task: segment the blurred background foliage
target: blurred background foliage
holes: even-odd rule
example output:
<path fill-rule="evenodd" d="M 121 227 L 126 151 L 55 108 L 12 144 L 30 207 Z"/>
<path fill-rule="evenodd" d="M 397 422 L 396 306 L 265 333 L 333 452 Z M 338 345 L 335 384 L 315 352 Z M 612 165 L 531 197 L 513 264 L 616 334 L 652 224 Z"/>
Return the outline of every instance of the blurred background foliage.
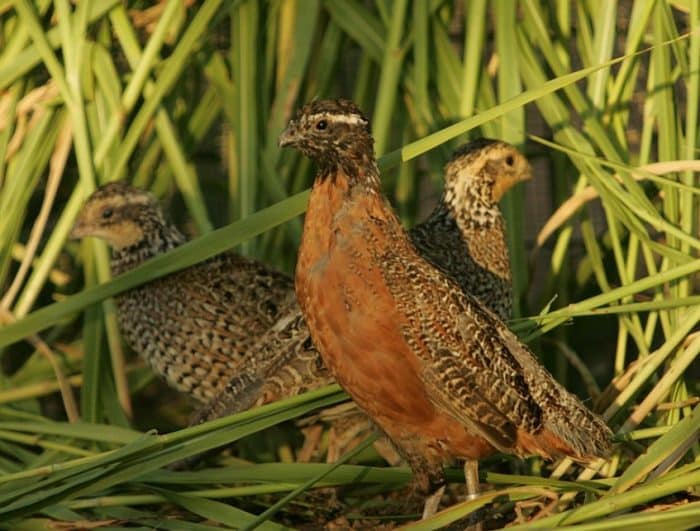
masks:
<path fill-rule="evenodd" d="M 623 443 L 594 483 L 590 469 L 578 475 L 566 461 L 553 468 L 536 461 L 495 460 L 485 465 L 488 480 L 507 501 L 492 506 L 495 522 L 515 520 L 514 502 L 530 498 L 558 500 L 561 513 L 542 517 L 542 528 L 576 524 L 581 529 L 640 527 L 634 511 L 647 510 L 643 523 L 687 529 L 700 519 L 698 442 L 700 423 L 697 354 L 699 350 L 698 115 L 700 72 L 700 0 L 612 1 L 279 0 L 120 2 L 113 0 L 0 0 L 0 511 L 0 521 L 41 529 L 52 520 L 93 520 L 177 528 L 254 525 L 254 514 L 272 505 L 280 493 L 308 487 L 328 466 L 292 463 L 299 439 L 287 429 L 268 430 L 239 452 L 253 462 L 282 461 L 266 466 L 227 460 L 205 473 L 160 470 L 175 460 L 254 433 L 344 397 L 334 388 L 198 427 L 160 436 L 142 433 L 152 427 L 170 431 L 185 424 L 190 404 L 160 384 L 122 344 L 110 295 L 232 248 L 292 272 L 302 225 L 301 218 L 314 169 L 306 158 L 277 148 L 277 135 L 300 105 L 317 97 L 351 97 L 370 115 L 385 189 L 408 227 L 423 217 L 440 194 L 442 166 L 457 145 L 478 135 L 502 138 L 524 149 L 535 168 L 536 180 L 509 193 L 502 204 L 508 224 L 516 303 L 513 322 L 560 381 L 583 396 L 607 418 Z M 65 242 L 83 200 L 98 184 L 124 178 L 161 196 L 170 214 L 194 241 L 115 280 L 110 279 L 108 252 L 100 242 Z M 368 484 L 359 501 L 408 481 L 407 470 L 342 467 L 332 471 L 323 484 Z M 319 507 L 301 505 L 280 514 L 277 521 L 307 522 Z M 479 502 L 466 503 L 420 528 L 433 528 L 471 512 Z M 281 529 L 265 516 L 260 528 Z M 357 462 L 379 463 L 370 451 Z M 179 507 L 164 524 L 161 512 Z"/>

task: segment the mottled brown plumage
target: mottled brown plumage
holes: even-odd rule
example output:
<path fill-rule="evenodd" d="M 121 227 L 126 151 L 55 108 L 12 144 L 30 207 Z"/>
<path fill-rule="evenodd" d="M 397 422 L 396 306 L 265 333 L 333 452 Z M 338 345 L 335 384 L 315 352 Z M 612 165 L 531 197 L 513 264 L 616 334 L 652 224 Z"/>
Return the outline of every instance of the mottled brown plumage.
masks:
<path fill-rule="evenodd" d="M 309 332 L 297 303 L 289 307 L 289 311 L 264 333 L 250 350 L 244 367 L 232 378 L 225 382 L 225 386 L 217 396 L 198 411 L 191 422 L 195 424 L 245 410 L 331 384 L 334 380 L 312 342 Z"/>
<path fill-rule="evenodd" d="M 609 428 L 561 387 L 544 369 L 533 367 L 534 357 L 493 313 L 460 289 L 457 283 L 419 255 L 382 192 L 367 120 L 352 102 L 327 100 L 306 105 L 279 138 L 281 146 L 293 146 L 317 162 L 319 169 L 310 197 L 296 271 L 295 285 L 298 301 L 312 337 L 328 368 L 357 404 L 391 438 L 411 465 L 421 486 L 428 491 L 443 484 L 442 463 L 454 457 L 475 460 L 497 451 L 523 456 L 534 454 L 549 458 L 562 454 L 584 462 L 606 454 L 610 447 Z M 545 403 L 568 418 L 550 425 L 537 398 L 557 393 L 564 404 Z M 528 370 L 547 381 L 537 381 L 526 376 Z"/>
<path fill-rule="evenodd" d="M 412 228 L 408 233 L 420 254 L 453 278 L 466 293 L 471 293 L 503 319 L 510 318 L 512 303 L 511 273 L 505 234 L 505 224 L 497 203 L 504 193 L 515 184 L 531 177 L 530 165 L 522 154 L 510 144 L 492 139 L 478 139 L 460 147 L 445 166 L 445 181 L 443 194 L 432 212 L 425 221 Z M 209 419 L 257 406 L 327 385 L 334 381 L 313 345 L 300 309 L 295 305 L 280 323 L 267 332 L 253 348 L 246 368 L 230 384 L 220 397 L 199 413 L 199 420 Z M 370 423 L 358 417 L 358 422 Z"/>
<path fill-rule="evenodd" d="M 242 362 L 258 337 L 267 331 L 294 303 L 291 279 L 252 260 L 233 253 L 225 253 L 191 267 L 155 280 L 116 296 L 120 328 L 129 345 L 146 359 L 156 372 L 165 377 L 169 384 L 203 402 L 207 402 L 220 393 L 228 381 L 238 375 Z M 101 187 L 90 196 L 80 214 L 72 233 L 73 238 L 92 236 L 106 240 L 113 250 L 111 265 L 113 274 L 117 275 L 133 268 L 153 257 L 185 242 L 184 236 L 171 224 L 166 221 L 153 195 L 122 182 L 114 182 Z"/>

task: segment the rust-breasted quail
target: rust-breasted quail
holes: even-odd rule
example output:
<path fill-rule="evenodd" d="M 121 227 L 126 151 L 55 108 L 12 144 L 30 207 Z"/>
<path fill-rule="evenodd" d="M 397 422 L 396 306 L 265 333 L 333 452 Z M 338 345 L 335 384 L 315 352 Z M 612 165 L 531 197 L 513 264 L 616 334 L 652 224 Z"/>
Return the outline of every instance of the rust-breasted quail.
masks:
<path fill-rule="evenodd" d="M 434 512 L 444 489 L 443 462 L 457 457 L 467 460 L 468 485 L 473 493 L 477 486 L 475 461 L 497 451 L 523 456 L 536 454 L 549 459 L 563 454 L 583 463 L 608 454 L 611 445 L 609 428 L 553 379 L 500 319 L 419 254 L 382 192 L 367 119 L 351 101 L 326 99 L 304 106 L 280 137 L 280 145 L 295 147 L 319 165 L 309 201 L 295 277 L 296 295 L 313 341 L 333 375 L 358 405 L 388 435 L 412 467 L 422 490 L 433 493 L 426 503 L 424 517 Z M 527 376 L 528 371 L 539 375 L 537 382 Z"/>
<path fill-rule="evenodd" d="M 233 253 L 224 253 L 191 267 L 152 281 L 118 295 L 115 299 L 121 332 L 131 347 L 145 358 L 155 371 L 164 377 L 170 385 L 189 394 L 201 402 L 207 402 L 220 393 L 228 381 L 237 376 L 242 362 L 253 345 L 294 303 L 292 281 L 288 276 L 270 269 L 255 261 Z M 175 226 L 167 222 L 155 198 L 149 193 L 122 182 L 113 182 L 100 187 L 89 197 L 80 214 L 71 235 L 74 239 L 91 236 L 103 239 L 112 247 L 111 269 L 114 276 L 122 273 L 157 255 L 184 243 L 185 239 Z"/>

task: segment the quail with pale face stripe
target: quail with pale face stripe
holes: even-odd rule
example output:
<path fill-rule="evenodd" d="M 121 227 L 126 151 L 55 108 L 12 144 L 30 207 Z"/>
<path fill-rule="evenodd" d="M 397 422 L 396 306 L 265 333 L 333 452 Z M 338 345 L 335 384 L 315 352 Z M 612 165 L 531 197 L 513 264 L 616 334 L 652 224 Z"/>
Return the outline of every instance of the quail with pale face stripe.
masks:
<path fill-rule="evenodd" d="M 224 253 L 191 267 L 146 283 L 116 296 L 120 329 L 128 344 L 146 359 L 155 371 L 166 379 L 171 386 L 190 395 L 200 402 L 209 402 L 225 388 L 227 382 L 239 374 L 242 362 L 258 339 L 294 304 L 292 279 L 255 261 L 233 253 Z M 183 244 L 186 238 L 175 226 L 167 222 L 156 200 L 151 194 L 122 182 L 114 182 L 100 187 L 89 197 L 78 218 L 71 234 L 72 238 L 95 237 L 105 240 L 112 248 L 111 269 L 115 276 L 132 269 L 153 257 Z"/>
<path fill-rule="evenodd" d="M 443 463 L 454 458 L 466 459 L 469 490 L 479 488 L 475 476 L 477 460 L 498 451 L 515 455 L 566 456 L 584 463 L 606 455 L 610 448 L 610 428 L 557 383 L 497 316 L 461 289 L 455 281 L 420 255 L 382 193 L 368 121 L 351 101 L 326 100 L 304 106 L 280 137 L 280 145 L 294 147 L 318 163 L 318 172 L 310 196 L 296 270 L 295 286 L 299 304 L 316 348 L 333 375 L 363 411 L 390 437 L 414 470 L 418 484 L 431 495 L 426 502 L 424 517 L 433 513 L 444 489 Z M 536 374 L 544 381 L 535 381 L 531 375 Z"/>

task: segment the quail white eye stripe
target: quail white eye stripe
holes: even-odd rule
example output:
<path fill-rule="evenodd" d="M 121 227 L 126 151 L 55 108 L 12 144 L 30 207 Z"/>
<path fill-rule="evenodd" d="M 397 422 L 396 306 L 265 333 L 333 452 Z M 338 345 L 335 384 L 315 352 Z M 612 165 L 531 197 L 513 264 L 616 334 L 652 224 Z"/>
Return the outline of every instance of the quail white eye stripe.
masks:
<path fill-rule="evenodd" d="M 318 113 L 313 115 L 309 117 L 311 121 L 316 122 L 317 120 L 324 119 L 329 122 L 336 123 L 341 123 L 350 125 L 365 124 L 367 123 L 367 120 L 360 115 L 356 114 L 340 114 L 322 113 Z"/>
<path fill-rule="evenodd" d="M 150 195 L 144 194 L 133 194 L 128 196 L 127 197 L 125 203 L 130 204 L 148 205 L 154 203 L 154 199 Z"/>

